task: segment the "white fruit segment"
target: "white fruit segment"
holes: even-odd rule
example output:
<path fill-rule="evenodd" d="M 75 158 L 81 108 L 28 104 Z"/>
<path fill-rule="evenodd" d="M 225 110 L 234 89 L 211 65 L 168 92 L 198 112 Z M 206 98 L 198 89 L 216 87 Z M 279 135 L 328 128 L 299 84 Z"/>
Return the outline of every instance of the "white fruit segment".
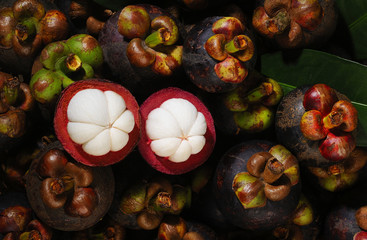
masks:
<path fill-rule="evenodd" d="M 186 161 L 191 155 L 199 153 L 204 147 L 206 140 L 204 136 L 207 129 L 206 119 L 202 113 L 197 111 L 196 107 L 190 102 L 184 99 L 178 98 L 172 98 L 161 104 L 159 108 L 152 110 L 149 114 L 146 121 L 146 132 L 148 137 L 151 141 L 150 146 L 153 152 L 158 156 L 167 158 L 171 161 L 178 163 Z"/>
<path fill-rule="evenodd" d="M 71 139 L 76 143 L 82 145 L 82 149 L 87 153 L 94 156 L 101 156 L 106 154 L 111 151 L 119 151 L 128 143 L 129 137 L 129 133 L 134 129 L 135 121 L 132 112 L 127 109 L 124 99 L 118 94 L 112 91 L 102 91 L 98 89 L 85 89 L 75 94 L 70 101 L 67 110 L 67 116 L 69 121 L 67 125 L 67 131 Z"/>

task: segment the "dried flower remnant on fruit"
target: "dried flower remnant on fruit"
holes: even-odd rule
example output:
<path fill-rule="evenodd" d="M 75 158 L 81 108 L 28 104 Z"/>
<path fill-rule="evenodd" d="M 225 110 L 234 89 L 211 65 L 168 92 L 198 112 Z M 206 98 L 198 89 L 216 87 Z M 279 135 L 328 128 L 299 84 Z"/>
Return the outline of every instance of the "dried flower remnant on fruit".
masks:
<path fill-rule="evenodd" d="M 58 149 L 51 149 L 42 156 L 38 166 L 38 173 L 43 180 L 41 185 L 40 194 L 44 204 L 48 207 L 52 209 L 64 208 L 65 213 L 74 217 L 87 217 L 91 215 L 98 204 L 98 197 L 93 187 L 91 187 L 93 180 L 93 174 L 91 168 L 83 165 L 73 163 L 68 161 L 62 150 Z"/>
<path fill-rule="evenodd" d="M 75 143 L 80 144 L 85 152 L 93 156 L 103 156 L 111 151 L 115 152 L 120 150 L 125 147 L 129 140 L 129 134 L 133 129 L 135 125 L 134 117 L 131 111 L 127 109 L 124 99 L 118 94 L 112 91 L 102 91 L 98 89 L 87 89 L 77 92 L 70 101 L 68 106 L 67 113 L 68 118 L 67 131 L 70 137 Z"/>
<path fill-rule="evenodd" d="M 248 69 L 242 64 L 252 59 L 255 51 L 254 45 L 250 37 L 244 34 L 245 27 L 237 18 L 231 17 L 224 17 L 213 23 L 212 28 L 213 35 L 206 41 L 204 47 L 207 53 L 218 62 L 214 68 L 216 74 L 222 81 L 226 82 L 239 83 L 243 81 L 248 74 Z"/>
<path fill-rule="evenodd" d="M 179 98 L 172 98 L 164 102 L 157 108 L 150 112 L 146 121 L 146 129 L 147 135 L 150 140 L 150 147 L 155 154 L 160 157 L 166 158 L 170 161 L 178 163 L 184 162 L 193 154 L 199 153 L 203 148 L 206 142 L 205 135 L 207 128 L 206 120 L 204 116 L 201 112 L 198 112 L 195 106 L 187 100 Z"/>
<path fill-rule="evenodd" d="M 245 209 L 261 207 L 266 205 L 267 200 L 274 201 L 279 201 L 287 197 L 291 190 L 291 187 L 297 184 L 299 180 L 299 168 L 297 159 L 285 148 L 280 145 L 275 145 L 267 152 L 258 152 L 251 156 L 247 163 L 247 172 L 240 172 L 233 178 L 232 188 L 239 200 Z"/>
<path fill-rule="evenodd" d="M 352 133 L 357 127 L 358 119 L 358 115 L 357 111 L 351 102 L 344 100 L 337 100 L 335 90 L 324 84 L 316 84 L 306 91 L 304 96 L 303 105 L 306 111 L 303 115 L 300 124 L 300 129 L 305 137 L 313 141 L 320 141 L 319 149 L 322 156 L 331 161 L 339 161 L 343 160 L 349 156 L 356 146 L 355 139 Z"/>
<path fill-rule="evenodd" d="M 283 41 L 287 47 L 297 47 L 305 41 L 304 32 L 311 32 L 318 28 L 323 20 L 324 16 L 324 11 L 319 2 L 319 0 L 283 0 L 281 1 L 265 0 L 263 4 L 255 9 L 253 13 L 252 23 L 255 29 L 261 34 L 271 39 L 275 39 L 278 42 Z"/>
<path fill-rule="evenodd" d="M 178 45 L 175 45 L 179 37 L 179 30 L 175 20 L 166 15 L 159 15 L 152 20 L 148 12 L 143 6 L 137 5 L 127 5 L 120 13 L 118 23 L 118 30 L 121 35 L 130 40 L 126 50 L 127 56 L 131 64 L 137 67 L 150 67 L 155 72 L 160 75 L 167 76 L 172 75 L 175 70 L 181 66 L 182 62 L 182 46 Z"/>

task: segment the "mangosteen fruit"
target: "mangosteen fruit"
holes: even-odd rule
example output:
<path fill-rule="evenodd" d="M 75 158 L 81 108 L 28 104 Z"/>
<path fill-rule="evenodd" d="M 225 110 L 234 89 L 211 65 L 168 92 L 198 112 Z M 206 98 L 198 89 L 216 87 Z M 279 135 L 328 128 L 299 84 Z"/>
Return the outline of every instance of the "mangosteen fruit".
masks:
<path fill-rule="evenodd" d="M 182 63 L 187 76 L 196 86 L 205 91 L 213 93 L 222 92 L 227 92 L 234 89 L 241 83 L 245 81 L 249 71 L 253 69 L 256 61 L 256 52 L 255 43 L 251 33 L 247 27 L 238 19 L 234 17 L 216 16 L 211 16 L 197 23 L 188 33 L 183 46 L 183 50 Z"/>
<path fill-rule="evenodd" d="M 160 225 L 158 229 L 158 235 L 157 240 L 169 240 L 180 239 L 184 240 L 188 239 L 209 240 L 214 240 L 218 238 L 215 231 L 209 227 L 202 223 L 194 221 L 186 220 L 179 216 L 175 216 L 171 215 L 165 217 Z"/>
<path fill-rule="evenodd" d="M 338 92 L 326 84 L 319 83 L 312 86 L 302 86 L 295 89 L 288 93 L 279 103 L 275 118 L 275 130 L 278 141 L 290 150 L 297 158 L 301 164 L 314 167 L 327 166 L 333 165 L 348 158 L 356 146 L 356 142 L 355 138 L 358 120 L 358 114 L 356 109 L 346 96 Z"/>
<path fill-rule="evenodd" d="M 295 156 L 283 146 L 266 140 L 253 140 L 239 143 L 238 143 L 227 151 L 221 158 L 218 164 L 214 177 L 213 191 L 218 207 L 227 220 L 237 227 L 248 230 L 261 231 L 265 231 L 270 230 L 288 223 L 297 207 L 300 198 L 301 190 L 299 165 Z"/>
<path fill-rule="evenodd" d="M 69 25 L 65 14 L 58 10 L 56 6 L 49 1 L 37 0 L 6 0 L 1 2 L 0 9 L 0 23 L 1 27 L 0 40 L 0 66 L 14 74 L 21 74 L 29 76 L 33 61 L 36 56 L 42 48 L 44 46 L 54 41 L 65 39 L 69 33 Z"/>
<path fill-rule="evenodd" d="M 311 47 L 321 46 L 323 44 L 330 38 L 336 28 L 338 15 L 335 0 L 309 0 L 305 1 L 295 0 L 286 0 L 281 2 L 274 0 L 257 0 L 256 5 L 258 6 L 254 9 L 252 17 L 252 24 L 257 33 L 274 43 L 277 46 L 283 49 L 289 49 Z"/>
<path fill-rule="evenodd" d="M 185 30 L 181 27 L 181 23 L 173 16 L 161 8 L 157 6 L 149 4 L 139 4 L 135 5 L 129 5 L 117 12 L 109 18 L 100 32 L 98 40 L 100 42 L 106 64 L 106 68 L 113 78 L 129 89 L 135 95 L 144 95 L 143 99 L 155 91 L 163 87 L 174 86 L 178 86 L 179 80 L 183 75 L 182 64 L 182 43 L 185 36 Z"/>
<path fill-rule="evenodd" d="M 141 123 L 138 103 L 130 92 L 120 84 L 100 79 L 89 79 L 75 82 L 65 89 L 58 101 L 56 108 L 54 120 L 54 128 L 57 137 L 67 152 L 77 161 L 90 166 L 105 166 L 117 163 L 122 160 L 134 149 L 140 137 L 140 127 Z"/>
<path fill-rule="evenodd" d="M 283 91 L 278 82 L 273 79 L 262 76 L 254 71 L 252 71 L 249 75 L 245 83 L 239 84 L 235 89 L 225 93 L 215 94 L 211 94 L 204 98 L 213 116 L 217 129 L 226 135 L 231 136 L 241 135 L 242 136 L 246 135 L 250 136 L 259 133 L 264 132 L 272 127 L 274 123 L 274 117 L 277 105 L 283 96 Z"/>
<path fill-rule="evenodd" d="M 90 167 L 76 162 L 62 147 L 59 141 L 48 144 L 33 161 L 26 176 L 26 192 L 31 206 L 39 219 L 52 228 L 64 231 L 75 231 L 85 229 L 90 227 L 97 223 L 101 218 L 105 216 L 112 203 L 114 192 L 114 179 L 112 171 L 110 167 Z"/>
<path fill-rule="evenodd" d="M 161 175 L 156 175 L 149 178 L 141 178 L 122 189 L 118 190 L 111 208 L 109 214 L 116 222 L 128 229 L 141 230 L 150 230 L 157 229 L 165 216 L 170 215 L 178 215 L 191 205 L 191 188 L 177 183 L 176 183 Z"/>
<path fill-rule="evenodd" d="M 5 153 L 20 145 L 29 129 L 29 125 L 30 118 L 26 115 L 33 110 L 34 103 L 34 99 L 31 93 L 29 85 L 23 82 L 20 78 L 4 72 L 0 72 L 0 152 Z"/>
<path fill-rule="evenodd" d="M 210 113 L 202 101 L 192 93 L 183 90 L 179 88 L 170 87 L 161 90 L 154 93 L 145 100 L 141 106 L 140 111 L 142 119 L 141 138 L 138 145 L 139 152 L 146 161 L 155 169 L 166 174 L 177 175 L 189 172 L 204 163 L 209 157 L 213 151 L 216 140 L 216 136 L 214 122 Z"/>
<path fill-rule="evenodd" d="M 343 161 L 329 166 L 321 167 L 308 167 L 304 169 L 309 173 L 307 176 L 308 181 L 318 184 L 323 188 L 331 192 L 338 192 L 344 190 L 353 186 L 366 178 L 366 170 L 367 154 L 366 150 L 360 147 L 356 147 L 347 158 Z"/>
<path fill-rule="evenodd" d="M 50 109 L 52 113 L 54 110 L 55 104 L 62 90 L 75 81 L 85 79 L 89 79 L 95 77 L 103 63 L 103 57 L 102 50 L 98 42 L 93 36 L 86 34 L 76 34 L 65 40 L 61 41 L 54 41 L 43 48 L 40 54 L 39 60 L 40 66 L 33 69 L 34 73 L 31 78 L 30 83 L 32 94 L 37 102 Z"/>

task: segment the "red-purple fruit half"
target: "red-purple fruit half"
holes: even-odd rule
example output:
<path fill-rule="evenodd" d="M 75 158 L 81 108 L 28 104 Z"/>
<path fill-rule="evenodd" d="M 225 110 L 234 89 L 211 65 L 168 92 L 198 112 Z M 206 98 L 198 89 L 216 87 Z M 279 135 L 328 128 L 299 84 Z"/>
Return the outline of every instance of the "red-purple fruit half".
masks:
<path fill-rule="evenodd" d="M 264 37 L 275 42 L 275 44 L 282 48 L 300 48 L 310 46 L 318 46 L 325 42 L 331 35 L 334 31 L 337 23 L 337 13 L 334 0 L 285 0 L 281 1 L 267 0 L 257 0 L 257 7 L 253 10 L 252 24 L 255 30 Z"/>
<path fill-rule="evenodd" d="M 236 88 L 237 85 L 245 81 L 249 71 L 252 69 L 256 61 L 255 43 L 249 30 L 241 21 L 234 17 L 228 17 L 217 16 L 213 17 L 209 17 L 198 23 L 190 30 L 185 40 L 183 47 L 183 52 L 182 61 L 184 69 L 190 80 L 198 87 L 208 92 L 227 92 Z"/>
<path fill-rule="evenodd" d="M 54 126 L 56 135 L 68 153 L 77 161 L 90 166 L 104 166 L 113 164 L 120 161 L 133 150 L 139 140 L 140 132 L 140 118 L 139 107 L 133 95 L 125 88 L 119 84 L 104 80 L 91 79 L 79 81 L 71 85 L 63 91 L 56 108 L 54 120 Z"/>
<path fill-rule="evenodd" d="M 231 148 L 223 155 L 218 164 L 214 177 L 213 191 L 219 208 L 228 221 L 234 225 L 244 229 L 253 230 L 270 230 L 288 223 L 292 218 L 299 201 L 301 192 L 300 175 L 298 162 L 295 156 L 282 145 L 276 145 L 271 142 L 263 140 L 253 140 L 245 142 L 239 143 Z"/>
<path fill-rule="evenodd" d="M 142 120 L 141 139 L 138 146 L 140 152 L 143 157 L 152 167 L 161 172 L 176 175 L 185 173 L 194 169 L 206 161 L 213 151 L 216 140 L 216 136 L 214 124 L 211 114 L 201 100 L 191 93 L 178 88 L 169 87 L 161 90 L 153 94 L 145 100 L 140 109 Z"/>
<path fill-rule="evenodd" d="M 115 187 L 114 176 L 110 167 L 92 167 L 84 165 L 73 160 L 62 147 L 60 142 L 56 141 L 46 146 L 32 162 L 29 171 L 26 176 L 26 190 L 29 201 L 32 208 L 35 212 L 39 219 L 52 228 L 64 231 L 75 231 L 85 229 L 94 225 L 106 214 L 112 203 Z"/>
<path fill-rule="evenodd" d="M 296 89 L 287 94 L 281 101 L 278 107 L 275 118 L 276 134 L 279 142 L 285 146 L 296 155 L 300 162 L 310 166 L 329 166 L 348 158 L 356 146 L 355 136 L 358 122 L 358 115 L 357 111 L 351 102 L 343 95 L 325 84 L 316 84 L 312 86 L 303 86 Z"/>

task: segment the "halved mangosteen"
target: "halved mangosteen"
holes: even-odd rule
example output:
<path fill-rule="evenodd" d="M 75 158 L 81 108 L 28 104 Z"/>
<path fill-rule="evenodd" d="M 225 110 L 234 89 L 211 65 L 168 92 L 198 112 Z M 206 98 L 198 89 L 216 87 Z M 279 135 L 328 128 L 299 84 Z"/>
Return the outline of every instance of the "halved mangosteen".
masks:
<path fill-rule="evenodd" d="M 315 167 L 330 166 L 342 161 L 349 157 L 356 146 L 356 142 L 355 138 L 357 129 L 358 117 L 357 111 L 353 105 L 347 97 L 329 86 L 321 83 L 310 86 L 301 86 L 288 93 L 279 103 L 275 118 L 275 128 L 278 141 L 294 153 L 301 163 L 305 165 Z"/>
<path fill-rule="evenodd" d="M 170 87 L 161 90 L 153 94 L 145 100 L 140 109 L 142 120 L 141 140 L 138 145 L 140 153 L 143 157 L 154 169 L 167 174 L 177 175 L 189 172 L 204 163 L 212 153 L 216 140 L 216 136 L 214 122 L 210 113 L 201 100 L 191 93 L 178 88 Z"/>
<path fill-rule="evenodd" d="M 54 126 L 57 137 L 60 141 L 67 152 L 77 161 L 90 166 L 107 166 L 119 162 L 131 152 L 136 145 L 139 139 L 140 129 L 140 118 L 139 107 L 133 95 L 122 85 L 105 80 L 91 79 L 79 81 L 71 85 L 63 91 L 57 105 L 54 120 Z"/>
<path fill-rule="evenodd" d="M 74 161 L 65 151 L 60 143 L 57 141 L 50 144 L 34 159 L 26 176 L 26 191 L 31 207 L 42 221 L 52 228 L 64 231 L 75 231 L 85 229 L 92 226 L 96 223 L 106 214 L 112 203 L 114 192 L 114 179 L 112 171 L 110 167 L 90 167 Z"/>
<path fill-rule="evenodd" d="M 298 161 L 284 146 L 275 144 L 265 140 L 253 140 L 237 144 L 227 151 L 222 157 L 218 164 L 214 177 L 213 191 L 219 208 L 228 221 L 234 225 L 243 229 L 261 231 L 271 230 L 289 222 L 298 204 L 301 192 L 300 175 Z"/>

